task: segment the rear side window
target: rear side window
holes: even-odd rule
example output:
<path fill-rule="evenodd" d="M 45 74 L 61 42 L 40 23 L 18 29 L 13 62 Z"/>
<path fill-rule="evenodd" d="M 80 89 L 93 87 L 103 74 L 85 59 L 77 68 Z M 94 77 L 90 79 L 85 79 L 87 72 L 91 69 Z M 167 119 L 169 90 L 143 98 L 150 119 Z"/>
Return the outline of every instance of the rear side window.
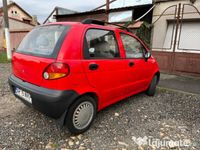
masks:
<path fill-rule="evenodd" d="M 24 53 L 25 54 L 38 56 L 50 58 L 55 58 L 57 55 L 61 46 L 65 36 L 70 27 L 69 26 L 57 25 L 47 25 L 49 26 L 44 26 L 38 27 L 34 29 L 26 35 L 26 36 L 22 41 L 16 51 L 20 53 Z"/>
<path fill-rule="evenodd" d="M 129 35 L 123 33 L 119 34 L 121 35 L 121 37 L 123 44 L 125 50 L 126 58 L 143 58 L 143 56 L 146 50 L 142 44 L 135 38 Z"/>
<path fill-rule="evenodd" d="M 103 59 L 110 58 L 114 58 L 119 57 L 119 51 L 117 43 L 114 32 L 113 31 L 98 29 L 89 29 L 86 33 L 85 37 L 84 46 L 84 52 L 85 58 L 98 58 Z"/>

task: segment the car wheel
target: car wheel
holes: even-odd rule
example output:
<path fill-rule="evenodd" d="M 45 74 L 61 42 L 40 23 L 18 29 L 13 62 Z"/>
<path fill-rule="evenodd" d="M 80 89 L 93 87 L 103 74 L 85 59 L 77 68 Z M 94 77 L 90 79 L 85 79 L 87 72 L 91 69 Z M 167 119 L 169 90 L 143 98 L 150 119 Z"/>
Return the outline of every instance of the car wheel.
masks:
<path fill-rule="evenodd" d="M 152 80 L 146 92 L 147 95 L 150 96 L 154 96 L 156 92 L 157 80 L 157 76 L 155 75 Z"/>
<path fill-rule="evenodd" d="M 97 109 L 97 105 L 95 101 L 96 100 L 89 96 L 83 96 L 76 100 L 69 108 L 66 118 L 65 122 L 69 131 L 74 134 L 79 134 L 84 132 L 89 129 L 89 128 L 93 121 L 96 115 Z"/>

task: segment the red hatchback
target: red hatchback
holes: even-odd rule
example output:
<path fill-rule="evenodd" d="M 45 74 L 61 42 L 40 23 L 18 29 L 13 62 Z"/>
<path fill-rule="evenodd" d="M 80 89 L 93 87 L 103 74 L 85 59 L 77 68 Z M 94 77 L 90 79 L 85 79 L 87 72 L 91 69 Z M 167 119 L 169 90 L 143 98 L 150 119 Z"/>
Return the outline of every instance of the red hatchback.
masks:
<path fill-rule="evenodd" d="M 13 73 L 9 78 L 9 83 L 12 91 L 16 97 L 20 99 L 26 104 L 50 116 L 59 120 L 62 125 L 66 124 L 70 132 L 77 134 L 86 131 L 90 126 L 97 112 L 110 105 L 130 96 L 144 91 L 151 96 L 155 94 L 157 84 L 159 80 L 160 73 L 155 59 L 151 55 L 149 50 L 141 40 L 133 34 L 127 31 L 107 26 L 104 26 L 102 22 L 95 20 L 87 19 L 81 23 L 61 22 L 40 26 L 32 30 L 23 40 L 14 54 L 13 52 L 12 67 Z"/>

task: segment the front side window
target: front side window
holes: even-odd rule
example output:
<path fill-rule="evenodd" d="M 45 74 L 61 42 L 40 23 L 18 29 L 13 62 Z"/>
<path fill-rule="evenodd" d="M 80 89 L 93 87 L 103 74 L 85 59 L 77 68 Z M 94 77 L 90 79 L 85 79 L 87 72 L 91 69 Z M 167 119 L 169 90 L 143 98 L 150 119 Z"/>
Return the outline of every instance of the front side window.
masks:
<path fill-rule="evenodd" d="M 119 57 L 119 52 L 117 42 L 113 31 L 104 30 L 100 29 L 90 29 L 86 32 L 84 46 L 85 54 L 84 54 L 86 58 L 103 58 L 101 59 L 108 58 L 114 58 Z"/>
<path fill-rule="evenodd" d="M 23 53 L 26 54 L 39 56 L 50 57 L 48 58 L 54 57 L 55 54 L 59 49 L 61 45 L 62 41 L 62 34 L 64 35 L 69 30 L 69 26 L 57 25 L 51 25 L 47 26 L 44 26 L 38 27 L 34 29 L 30 32 L 27 35 L 22 41 L 16 51 L 17 52 Z"/>
<path fill-rule="evenodd" d="M 126 58 L 143 58 L 143 55 L 146 50 L 145 49 L 143 45 L 135 38 L 129 35 L 121 33 L 121 35 L 120 33 L 123 44 L 125 50 Z"/>

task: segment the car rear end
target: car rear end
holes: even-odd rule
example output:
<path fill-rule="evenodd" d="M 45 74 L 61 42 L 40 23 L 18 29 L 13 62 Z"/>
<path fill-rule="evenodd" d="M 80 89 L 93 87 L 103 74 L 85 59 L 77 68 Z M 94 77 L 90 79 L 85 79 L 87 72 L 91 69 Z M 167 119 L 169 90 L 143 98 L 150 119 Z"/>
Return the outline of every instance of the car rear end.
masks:
<path fill-rule="evenodd" d="M 12 63 L 12 74 L 9 78 L 9 83 L 12 91 L 16 97 L 20 99 L 26 104 L 34 107 L 40 111 L 52 117 L 57 118 L 61 116 L 66 108 L 65 107 L 79 95 L 75 91 L 70 89 L 66 90 L 62 86 L 64 84 L 62 79 L 68 76 L 70 72 L 70 69 L 68 64 L 57 59 L 61 48 L 68 34 L 72 27 L 71 25 L 61 24 L 51 24 L 37 27 L 30 32 L 23 40 L 14 54 L 13 52 Z M 68 99 L 66 102 L 66 98 Z"/>

